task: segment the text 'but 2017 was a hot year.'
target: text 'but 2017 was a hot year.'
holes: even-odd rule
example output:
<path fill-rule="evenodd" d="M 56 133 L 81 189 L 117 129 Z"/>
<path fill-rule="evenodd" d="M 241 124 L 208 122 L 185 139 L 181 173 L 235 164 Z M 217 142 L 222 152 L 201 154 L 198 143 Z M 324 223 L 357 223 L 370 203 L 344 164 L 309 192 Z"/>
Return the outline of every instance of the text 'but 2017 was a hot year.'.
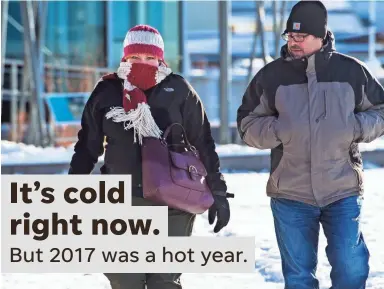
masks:
<path fill-rule="evenodd" d="M 79 263 L 87 263 L 92 262 L 92 258 L 96 255 L 99 255 L 95 258 L 102 258 L 103 262 L 135 263 L 140 262 L 152 263 L 156 262 L 167 263 L 194 263 L 198 260 L 200 266 L 207 266 L 210 262 L 219 263 L 234 263 L 247 262 L 243 255 L 243 251 L 223 251 L 196 251 L 191 248 L 185 251 L 175 251 L 162 246 L 161 252 L 155 251 L 136 251 L 138 250 L 128 251 L 102 250 L 98 252 L 97 248 L 65 248 L 61 249 L 57 248 L 52 248 L 48 250 L 39 248 L 35 251 L 24 251 L 19 248 L 11 248 L 11 262 L 15 262 L 40 263 L 44 262 L 57 263 L 59 262 L 70 263 L 74 262 Z M 199 254 L 198 258 L 196 260 L 196 254 Z"/>

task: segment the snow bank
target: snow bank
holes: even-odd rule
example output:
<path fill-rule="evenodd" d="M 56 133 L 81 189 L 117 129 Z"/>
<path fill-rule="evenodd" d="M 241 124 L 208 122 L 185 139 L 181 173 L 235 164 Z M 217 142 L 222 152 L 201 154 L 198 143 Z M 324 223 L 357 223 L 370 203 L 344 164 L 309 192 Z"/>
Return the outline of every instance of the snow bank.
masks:
<path fill-rule="evenodd" d="M 28 145 L 21 143 L 17 143 L 3 140 L 1 143 L 1 163 L 4 164 L 42 163 L 63 162 L 67 163 L 72 159 L 74 144 L 66 148 L 64 147 L 49 147 L 45 148 Z M 246 146 L 234 144 L 221 145 L 217 144 L 217 151 L 220 156 L 245 155 L 269 154 L 271 150 L 260 150 Z M 384 150 L 384 138 L 382 138 L 367 144 L 360 144 L 361 151 Z M 102 160 L 103 156 L 99 158 Z"/>

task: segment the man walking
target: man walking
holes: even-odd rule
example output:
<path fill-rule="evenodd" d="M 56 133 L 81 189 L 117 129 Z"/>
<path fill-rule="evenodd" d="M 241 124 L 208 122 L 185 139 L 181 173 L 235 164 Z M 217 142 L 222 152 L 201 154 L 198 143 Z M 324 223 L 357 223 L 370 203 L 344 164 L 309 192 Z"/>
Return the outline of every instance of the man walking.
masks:
<path fill-rule="evenodd" d="M 320 288 L 316 277 L 317 257 L 320 224 L 322 224 L 327 241 L 326 253 L 331 267 L 332 289 L 364 289 L 369 272 L 369 253 L 360 228 L 360 218 L 364 189 L 362 160 L 357 143 L 369 142 L 384 135 L 384 89 L 363 63 L 349 56 L 336 52 L 334 35 L 327 28 L 327 10 L 320 1 L 301 1 L 292 8 L 283 37 L 288 43 L 281 48 L 281 57 L 262 68 L 251 81 L 245 93 L 237 115 L 238 130 L 243 140 L 247 145 L 261 149 L 271 149 L 271 171 L 267 186 L 267 194 L 271 200 L 276 236 L 282 259 L 282 269 L 285 281 L 285 289 L 309 289 Z"/>

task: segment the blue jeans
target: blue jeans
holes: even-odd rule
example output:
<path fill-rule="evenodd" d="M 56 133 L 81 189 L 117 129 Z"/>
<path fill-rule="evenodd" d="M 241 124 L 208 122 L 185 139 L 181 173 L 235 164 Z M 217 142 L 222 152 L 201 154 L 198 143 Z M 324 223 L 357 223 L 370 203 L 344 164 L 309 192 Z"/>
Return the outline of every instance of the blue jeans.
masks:
<path fill-rule="evenodd" d="M 326 254 L 332 269 L 331 273 L 332 289 L 364 289 L 369 272 L 369 252 L 360 229 L 360 216 L 363 197 L 349 197 L 320 208 L 295 201 L 273 198 L 271 200 L 271 206 L 273 214 L 276 236 L 282 261 L 282 270 L 285 282 L 285 289 L 319 289 L 319 282 L 316 276 L 318 246 L 320 223 L 322 225 L 327 241 Z"/>

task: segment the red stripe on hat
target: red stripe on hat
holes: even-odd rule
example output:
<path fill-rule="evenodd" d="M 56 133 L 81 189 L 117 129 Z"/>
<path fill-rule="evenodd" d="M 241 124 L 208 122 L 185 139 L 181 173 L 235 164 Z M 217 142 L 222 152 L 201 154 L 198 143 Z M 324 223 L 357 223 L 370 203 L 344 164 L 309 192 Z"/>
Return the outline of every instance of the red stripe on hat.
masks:
<path fill-rule="evenodd" d="M 152 27 L 147 25 L 138 25 L 134 27 L 129 30 L 130 31 L 147 31 L 152 32 L 158 34 L 160 34 L 159 31 Z"/>
<path fill-rule="evenodd" d="M 158 47 L 153 45 L 139 44 L 132 44 L 125 47 L 124 48 L 124 55 L 125 57 L 132 54 L 147 54 L 155 56 L 162 60 L 163 60 L 163 56 L 164 57 L 162 49 Z"/>

